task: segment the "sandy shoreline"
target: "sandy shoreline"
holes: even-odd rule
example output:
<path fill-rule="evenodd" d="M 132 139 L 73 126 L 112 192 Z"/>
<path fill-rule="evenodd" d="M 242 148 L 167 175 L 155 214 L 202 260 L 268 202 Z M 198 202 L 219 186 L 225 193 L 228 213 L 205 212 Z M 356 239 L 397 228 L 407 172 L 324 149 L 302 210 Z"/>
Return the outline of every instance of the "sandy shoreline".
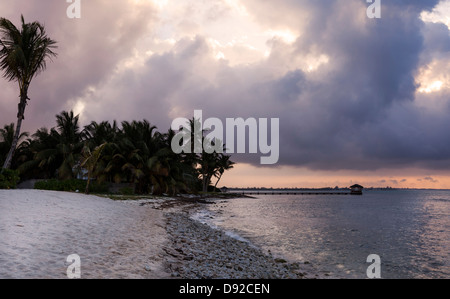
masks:
<path fill-rule="evenodd" d="M 69 255 L 77 254 L 81 261 L 81 278 L 155 279 L 178 278 L 292 278 L 317 278 L 310 265 L 288 263 L 281 259 L 275 259 L 250 245 L 227 236 L 222 232 L 200 223 L 189 218 L 188 210 L 199 205 L 194 202 L 168 198 L 131 201 L 114 201 L 110 199 L 80 194 L 32 190 L 0 190 L 0 278 L 46 278 L 63 279 L 67 278 L 67 270 L 70 265 L 66 260 Z"/>
<path fill-rule="evenodd" d="M 104 198 L 79 194 L 31 190 L 14 190 L 10 191 L 0 190 L 0 278 L 17 278 L 22 279 L 47 278 L 62 279 L 67 278 L 67 268 L 71 265 L 66 260 L 69 255 L 76 254 L 81 258 L 81 278 L 166 278 L 170 276 L 164 269 L 164 253 L 161 249 L 167 241 L 164 218 L 161 211 L 145 207 L 136 207 Z"/>

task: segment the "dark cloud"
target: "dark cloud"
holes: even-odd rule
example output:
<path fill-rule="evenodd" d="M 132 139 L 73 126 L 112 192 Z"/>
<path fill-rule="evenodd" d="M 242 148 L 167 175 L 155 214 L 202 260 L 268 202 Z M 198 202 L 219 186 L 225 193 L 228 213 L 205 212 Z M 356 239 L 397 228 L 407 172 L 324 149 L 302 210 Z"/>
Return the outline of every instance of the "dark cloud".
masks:
<path fill-rule="evenodd" d="M 272 52 L 268 58 L 252 64 L 231 66 L 227 61 L 214 59 L 214 48 L 205 36 L 185 37 L 130 67 L 123 67 L 123 60 L 133 58 L 138 44 L 153 34 L 151 26 L 157 18 L 151 5 L 136 9 L 110 1 L 84 2 L 82 20 L 69 20 L 65 15 L 65 1 L 27 4 L 23 0 L 0 5 L 7 17 L 18 21 L 19 3 L 28 8 L 23 12 L 28 20 L 41 19 L 60 45 L 59 56 L 46 73 L 35 81 L 30 96 L 32 100 L 27 111 L 27 127 L 53 125 L 54 114 L 73 106 L 81 98 L 85 106 L 83 120 L 112 120 L 147 119 L 164 131 L 169 128 L 171 121 L 178 117 L 192 117 L 195 109 L 204 110 L 204 117 L 233 118 L 280 118 L 280 165 L 304 166 L 316 170 L 336 170 L 340 169 L 371 170 L 386 168 L 418 167 L 432 169 L 444 169 L 450 167 L 450 141 L 444 137 L 450 124 L 448 94 L 424 95 L 427 99 L 443 102 L 442 109 L 424 109 L 418 102 L 416 77 L 420 68 L 437 59 L 449 63 L 450 38 L 448 28 L 438 24 L 424 24 L 419 13 L 433 8 L 438 1 L 382 1 L 382 19 L 370 21 L 365 15 L 366 1 L 356 0 L 316 1 L 303 0 L 268 1 L 250 0 L 243 2 L 252 18 L 258 21 L 262 28 L 281 29 L 285 28 L 298 29 L 300 36 L 294 43 L 286 43 L 276 38 L 268 42 Z M 0 98 L 0 118 L 4 124 L 15 120 L 16 98 L 14 85 L 0 82 L 3 92 Z M 322 63 L 309 73 L 305 67 L 311 58 L 326 55 L 329 63 Z M 235 160 L 259 164 L 259 155 L 238 155 Z M 437 67 L 444 74 L 448 68 L 444 62 Z M 149 51 L 158 44 L 149 42 Z"/>
<path fill-rule="evenodd" d="M 408 2 L 394 1 L 382 8 L 390 13 L 384 14 L 383 18 L 367 25 L 363 31 L 351 24 L 339 15 L 338 7 L 330 11 L 326 19 L 327 26 L 307 27 L 306 33 L 297 44 L 300 53 L 305 45 L 313 43 L 331 57 L 331 64 L 338 64 L 338 68 L 323 76 L 318 84 L 303 84 L 301 79 L 295 82 L 303 87 L 298 94 L 298 106 L 283 114 L 282 122 L 282 139 L 285 146 L 282 150 L 282 163 L 304 165 L 314 169 L 374 169 L 390 167 L 404 167 L 412 164 L 424 167 L 436 167 L 436 162 L 446 168 L 449 164 L 450 154 L 448 142 L 441 137 L 450 123 L 440 114 L 426 113 L 414 106 L 416 88 L 415 77 L 424 49 L 423 23 L 419 18 L 420 10 L 432 8 L 437 1 L 419 2 Z M 292 90 L 292 83 L 286 80 L 285 90 Z M 325 5 L 322 1 L 318 1 L 321 5 Z"/>
<path fill-rule="evenodd" d="M 58 42 L 58 56 L 53 63 L 49 63 L 46 72 L 35 78 L 30 89 L 31 102 L 26 111 L 26 117 L 25 128 L 33 129 L 40 126 L 52 126 L 54 122 L 54 115 L 73 106 L 71 102 L 89 92 L 89 88 L 94 88 L 109 77 L 114 72 L 118 62 L 132 54 L 132 49 L 143 33 L 147 32 L 150 24 L 155 20 L 154 11 L 150 5 L 142 5 L 136 8 L 123 1 L 112 0 L 82 1 L 82 19 L 69 19 L 66 14 L 66 10 L 69 4 L 64 1 L 51 0 L 35 1 L 22 0 L 0 4 L 1 16 L 9 19 L 19 27 L 20 21 L 20 13 L 24 15 L 26 21 L 31 22 L 37 20 L 45 25 L 48 35 Z M 1 121 L 6 122 L 15 121 L 15 113 L 17 97 L 12 97 L 13 92 L 17 92 L 14 88 L 6 94 L 2 94 L 0 100 L 3 105 L 14 108 L 8 110 L 7 114 L 1 111 Z M 6 86 L 6 82 L 0 81 L 0 86 Z"/>
<path fill-rule="evenodd" d="M 423 180 L 434 183 L 438 183 L 439 181 L 431 177 L 426 177 L 424 178 L 423 179 Z"/>

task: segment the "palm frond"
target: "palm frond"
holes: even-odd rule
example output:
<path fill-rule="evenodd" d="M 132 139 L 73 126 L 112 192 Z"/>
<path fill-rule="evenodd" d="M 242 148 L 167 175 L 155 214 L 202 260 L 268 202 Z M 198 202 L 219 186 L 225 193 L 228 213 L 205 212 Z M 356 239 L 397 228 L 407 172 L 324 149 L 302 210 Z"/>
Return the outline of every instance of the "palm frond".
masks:
<path fill-rule="evenodd" d="M 20 30 L 10 21 L 4 18 L 0 18 L 0 67 L 4 72 L 4 77 L 10 81 L 18 81 L 22 88 L 27 88 L 33 78 L 41 72 L 46 69 L 47 63 L 47 59 L 51 60 L 57 56 L 55 50 L 57 47 L 55 41 L 48 37 L 43 25 L 38 22 L 25 23 L 23 16 L 21 17 L 22 25 Z"/>

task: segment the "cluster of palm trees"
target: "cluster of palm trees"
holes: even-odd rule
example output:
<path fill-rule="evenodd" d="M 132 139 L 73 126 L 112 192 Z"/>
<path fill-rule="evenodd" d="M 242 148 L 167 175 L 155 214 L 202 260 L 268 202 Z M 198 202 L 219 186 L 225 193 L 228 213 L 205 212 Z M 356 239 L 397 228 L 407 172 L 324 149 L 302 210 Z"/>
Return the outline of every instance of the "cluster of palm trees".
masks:
<path fill-rule="evenodd" d="M 215 187 L 226 170 L 233 168 L 233 163 L 228 155 L 222 153 L 176 154 L 171 150 L 171 145 L 175 132 L 171 130 L 164 134 L 157 131 L 156 127 L 150 124 L 147 120 L 129 122 L 124 120 L 119 127 L 116 121 L 110 122 L 106 121 L 101 123 L 93 122 L 81 128 L 79 124 L 79 116 L 71 112 L 64 111 L 56 116 L 56 126 L 51 129 L 41 128 L 32 135 L 26 133 L 22 133 L 11 164 L 13 169 L 17 169 L 22 180 L 29 179 L 45 179 L 56 178 L 62 180 L 80 178 L 87 179 L 87 193 L 89 189 L 89 181 L 94 178 L 100 182 L 123 183 L 129 183 L 134 186 L 135 194 L 152 194 L 206 191 L 212 189 L 211 182 L 215 178 Z M 0 163 L 5 159 L 14 135 L 14 124 L 9 124 L 0 129 Z"/>
<path fill-rule="evenodd" d="M 176 133 L 171 130 L 163 135 L 147 121 L 122 122 L 120 128 L 116 122 L 94 122 L 80 129 L 79 118 L 72 112 L 64 111 L 56 116 L 56 127 L 49 130 L 45 128 L 39 129 L 31 136 L 27 133 L 20 133 L 25 110 L 29 100 L 28 92 L 32 79 L 46 68 L 46 62 L 57 56 L 55 52 L 56 42 L 47 36 L 44 26 L 38 22 L 26 23 L 22 15 L 21 27 L 17 28 L 12 22 L 4 18 L 0 18 L 0 67 L 6 80 L 18 82 L 19 88 L 19 99 L 16 128 L 13 123 L 0 130 L 0 153 L 1 173 L 6 169 L 17 169 L 22 179 L 43 179 L 56 178 L 63 180 L 87 176 L 86 192 L 88 192 L 91 179 L 95 178 L 99 181 L 120 183 L 127 182 L 134 185 L 136 193 L 173 193 L 185 191 L 192 192 L 200 190 L 207 191 L 213 177 L 217 178 L 216 187 L 225 170 L 232 168 L 234 163 L 230 161 L 230 157 L 222 153 L 176 154 L 171 150 L 171 142 Z"/>

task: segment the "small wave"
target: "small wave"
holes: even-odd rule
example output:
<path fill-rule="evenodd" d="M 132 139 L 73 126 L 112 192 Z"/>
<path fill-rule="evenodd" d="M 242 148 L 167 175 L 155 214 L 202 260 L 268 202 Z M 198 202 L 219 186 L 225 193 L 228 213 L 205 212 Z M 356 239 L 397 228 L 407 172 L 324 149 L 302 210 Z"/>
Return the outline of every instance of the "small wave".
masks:
<path fill-rule="evenodd" d="M 212 228 L 216 230 L 222 231 L 223 233 L 229 237 L 242 242 L 246 243 L 250 246 L 254 248 L 259 248 L 255 245 L 249 240 L 243 237 L 234 231 L 226 230 L 216 224 L 216 223 L 221 221 L 217 221 L 217 216 L 214 212 L 207 210 L 199 210 L 190 216 L 191 219 L 207 225 Z"/>
<path fill-rule="evenodd" d="M 194 214 L 190 215 L 190 218 L 201 223 L 206 224 L 210 226 L 215 229 L 217 229 L 217 227 L 213 224 L 212 220 L 213 220 L 215 215 L 214 214 L 213 212 L 206 210 L 198 210 L 200 211 L 196 211 Z"/>
<path fill-rule="evenodd" d="M 448 198 L 429 198 L 429 200 L 434 201 L 449 203 L 450 203 L 450 199 Z"/>
<path fill-rule="evenodd" d="M 232 231 L 227 230 L 225 231 L 224 231 L 226 235 L 230 237 L 239 241 L 247 243 L 253 247 L 256 247 L 247 239 Z"/>

